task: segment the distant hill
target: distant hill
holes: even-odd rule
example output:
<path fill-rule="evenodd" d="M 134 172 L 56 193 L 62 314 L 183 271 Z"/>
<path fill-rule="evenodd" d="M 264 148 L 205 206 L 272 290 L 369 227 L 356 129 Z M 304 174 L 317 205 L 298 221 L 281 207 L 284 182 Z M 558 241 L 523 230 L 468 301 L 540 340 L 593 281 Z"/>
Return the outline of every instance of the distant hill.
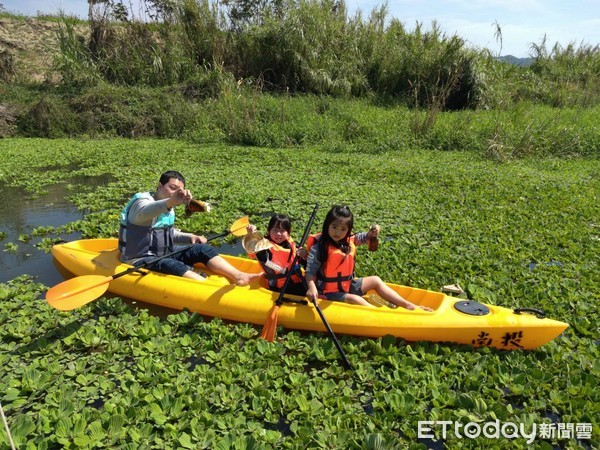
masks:
<path fill-rule="evenodd" d="M 512 55 L 508 55 L 504 56 L 501 56 L 496 58 L 500 61 L 506 62 L 517 66 L 521 66 L 525 67 L 529 66 L 533 62 L 533 58 L 528 57 L 526 58 L 519 58 Z"/>

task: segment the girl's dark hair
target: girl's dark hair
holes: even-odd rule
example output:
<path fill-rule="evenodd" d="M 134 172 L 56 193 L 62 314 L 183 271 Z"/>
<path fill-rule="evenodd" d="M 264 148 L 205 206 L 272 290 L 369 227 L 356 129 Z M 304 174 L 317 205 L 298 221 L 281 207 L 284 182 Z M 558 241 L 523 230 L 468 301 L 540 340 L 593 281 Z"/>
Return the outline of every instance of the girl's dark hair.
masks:
<path fill-rule="evenodd" d="M 267 239 L 271 240 L 270 239 L 270 231 L 274 228 L 278 227 L 283 229 L 289 233 L 291 233 L 291 220 L 287 215 L 283 214 L 274 214 L 271 218 L 268 224 L 267 231 Z M 284 241 L 279 245 L 285 248 L 290 248 L 290 245 L 288 241 Z"/>
<path fill-rule="evenodd" d="M 339 247 L 344 253 L 348 253 L 350 250 L 348 239 L 351 234 L 353 226 L 353 215 L 348 206 L 342 205 L 334 205 L 327 214 L 323 224 L 322 233 L 319 242 L 319 259 L 324 266 L 328 253 L 327 249 L 329 244 Z M 343 241 L 338 244 L 333 241 L 329 236 L 328 229 L 331 223 L 336 220 L 348 220 L 348 232 Z"/>
<path fill-rule="evenodd" d="M 159 182 L 161 185 L 165 185 L 170 179 L 174 178 L 182 182 L 185 187 L 186 182 L 184 176 L 180 173 L 177 171 L 168 171 L 163 173 L 160 177 Z"/>
<path fill-rule="evenodd" d="M 267 231 L 270 232 L 272 228 L 278 227 L 283 229 L 289 233 L 291 232 L 291 220 L 287 215 L 283 214 L 274 214 L 271 218 L 268 224 Z"/>

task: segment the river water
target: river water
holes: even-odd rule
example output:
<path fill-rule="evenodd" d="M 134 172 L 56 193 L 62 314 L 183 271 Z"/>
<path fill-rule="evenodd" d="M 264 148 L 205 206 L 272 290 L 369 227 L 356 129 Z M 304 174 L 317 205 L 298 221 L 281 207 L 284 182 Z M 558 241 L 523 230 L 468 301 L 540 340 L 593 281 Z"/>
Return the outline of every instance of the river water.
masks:
<path fill-rule="evenodd" d="M 84 216 L 78 209 L 65 198 L 68 193 L 65 183 L 49 186 L 47 194 L 34 198 L 23 195 L 22 191 L 8 186 L 0 186 L 0 197 L 2 201 L 0 207 L 0 232 L 3 238 L 0 242 L 0 283 L 4 283 L 20 275 L 29 274 L 35 277 L 36 281 L 51 287 L 64 279 L 55 266 L 51 254 L 37 247 L 44 237 L 57 238 L 68 240 L 80 239 L 79 233 L 64 235 L 51 234 L 39 237 L 32 236 L 33 230 L 41 226 L 47 226 L 57 227 L 80 219 Z M 28 240 L 19 241 L 23 237 L 32 237 Z"/>

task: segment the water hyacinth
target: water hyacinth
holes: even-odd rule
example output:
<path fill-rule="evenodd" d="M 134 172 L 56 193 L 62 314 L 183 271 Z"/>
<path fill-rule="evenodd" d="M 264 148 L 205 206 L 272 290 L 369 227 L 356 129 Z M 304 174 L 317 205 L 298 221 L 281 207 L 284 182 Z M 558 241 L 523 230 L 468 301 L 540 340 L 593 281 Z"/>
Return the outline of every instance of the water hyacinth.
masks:
<path fill-rule="evenodd" d="M 68 225 L 88 237 L 115 236 L 118 211 L 128 196 L 140 189 L 153 187 L 162 166 L 179 167 L 182 161 L 193 161 L 183 169 L 192 191 L 215 206 L 210 214 L 178 215 L 181 228 L 216 233 L 245 213 L 263 230 L 272 210 L 286 210 L 298 228 L 316 201 L 325 204 L 347 201 L 353 205 L 358 229 L 366 229 L 376 220 L 383 228 L 378 252 L 360 252 L 357 267 L 358 274 L 376 273 L 386 280 L 438 290 L 440 286 L 458 282 L 474 299 L 511 307 L 526 306 L 543 308 L 547 314 L 572 324 L 563 336 L 532 352 L 506 352 L 446 344 L 408 343 L 390 336 L 374 339 L 337 336 L 356 372 L 352 375 L 341 366 L 337 350 L 325 334 L 278 330 L 274 344 L 257 339 L 261 329 L 247 324 L 234 324 L 179 311 L 159 316 L 117 298 L 105 297 L 73 312 L 60 313 L 41 300 L 46 288 L 27 275 L 0 284 L 0 385 L 6 387 L 0 397 L 13 438 L 19 447 L 56 448 L 120 447 L 125 448 L 421 448 L 433 446 L 479 448 L 483 445 L 530 448 L 525 438 L 459 438 L 453 431 L 437 441 L 419 436 L 419 421 L 452 421 L 461 425 L 494 422 L 522 424 L 529 431 L 534 424 L 594 424 L 591 437 L 538 436 L 532 445 L 591 448 L 597 439 L 598 393 L 597 303 L 598 203 L 598 161 L 591 159 L 526 158 L 501 164 L 471 153 L 420 149 L 368 152 L 352 146 L 333 152 L 315 146 L 290 150 L 225 146 L 202 146 L 174 140 L 96 141 L 4 139 L 0 143 L 0 179 L 34 192 L 78 174 L 112 176 L 101 189 L 74 188 L 71 200 L 85 211 L 83 220 Z M 14 178 L 8 174 L 28 173 L 45 167 L 46 177 Z M 44 238 L 53 239 L 58 231 L 44 228 Z M 7 447 L 7 435 L 1 431 L 0 442 Z"/>

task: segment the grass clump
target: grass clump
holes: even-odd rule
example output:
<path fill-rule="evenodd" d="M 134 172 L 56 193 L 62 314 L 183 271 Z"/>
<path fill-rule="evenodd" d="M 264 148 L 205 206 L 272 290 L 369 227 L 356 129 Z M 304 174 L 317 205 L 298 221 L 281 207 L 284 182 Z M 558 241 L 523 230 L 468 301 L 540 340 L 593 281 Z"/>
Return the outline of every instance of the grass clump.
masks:
<path fill-rule="evenodd" d="M 597 105 L 600 101 L 600 80 L 598 76 L 600 72 L 600 45 L 581 44 L 578 46 L 572 42 L 563 47 L 558 43 L 554 44 L 549 51 L 545 38 L 540 44 L 532 44 L 532 51 L 535 56 L 530 70 L 544 83 L 537 83 L 543 87 L 543 91 L 539 95 L 543 96 L 545 103 L 558 107 L 575 105 L 592 106 Z"/>
<path fill-rule="evenodd" d="M 78 116 L 82 123 L 82 128 L 92 136 L 114 135 L 133 138 L 143 136 L 163 137 L 174 136 L 181 136 L 186 129 L 194 128 L 194 119 L 198 113 L 193 104 L 185 102 L 181 93 L 169 89 L 161 88 L 153 89 L 129 88 L 121 87 L 108 84 L 102 84 L 86 90 L 81 96 L 71 99 L 70 107 Z"/>
<path fill-rule="evenodd" d="M 81 129 L 81 123 L 79 118 L 73 110 L 58 97 L 53 95 L 43 95 L 34 103 L 19 115 L 17 119 L 16 125 L 26 135 L 34 137 L 58 138 L 73 135 Z"/>

